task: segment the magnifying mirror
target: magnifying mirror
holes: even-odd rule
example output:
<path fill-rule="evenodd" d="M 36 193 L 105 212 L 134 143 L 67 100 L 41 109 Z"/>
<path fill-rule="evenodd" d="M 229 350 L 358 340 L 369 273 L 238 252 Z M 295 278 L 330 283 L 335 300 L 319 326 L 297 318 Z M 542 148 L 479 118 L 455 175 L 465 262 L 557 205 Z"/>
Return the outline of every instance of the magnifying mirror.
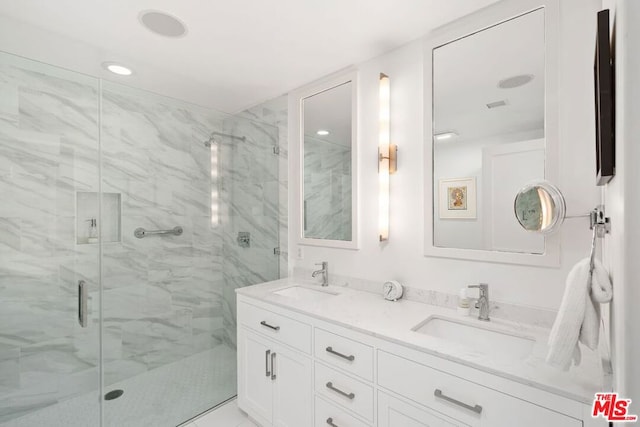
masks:
<path fill-rule="evenodd" d="M 550 234 L 558 230 L 564 220 L 566 211 L 566 206 L 564 198 L 559 189 L 553 185 L 545 181 L 537 181 L 529 184 L 522 188 L 516 196 L 514 203 L 514 213 L 520 225 L 527 231 Z"/>

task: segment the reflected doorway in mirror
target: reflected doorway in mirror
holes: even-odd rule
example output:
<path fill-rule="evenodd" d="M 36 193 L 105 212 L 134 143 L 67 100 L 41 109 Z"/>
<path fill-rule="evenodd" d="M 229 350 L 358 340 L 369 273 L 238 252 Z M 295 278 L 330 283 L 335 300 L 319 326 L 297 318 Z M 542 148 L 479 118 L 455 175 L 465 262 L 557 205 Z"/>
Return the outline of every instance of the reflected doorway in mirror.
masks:
<path fill-rule="evenodd" d="M 439 182 L 439 217 L 442 219 L 477 219 L 476 209 L 476 177 L 467 177 L 464 178 L 441 179 Z"/>

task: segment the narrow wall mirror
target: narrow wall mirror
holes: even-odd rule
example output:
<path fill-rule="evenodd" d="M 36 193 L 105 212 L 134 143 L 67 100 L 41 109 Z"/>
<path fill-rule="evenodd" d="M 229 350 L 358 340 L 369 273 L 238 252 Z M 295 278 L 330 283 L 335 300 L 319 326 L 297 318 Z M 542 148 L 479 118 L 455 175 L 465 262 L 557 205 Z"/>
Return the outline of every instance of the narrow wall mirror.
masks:
<path fill-rule="evenodd" d="M 548 72 L 555 60 L 548 58 L 551 47 L 548 37 L 555 32 L 549 28 L 549 8 L 538 3 L 536 7 L 510 15 L 515 11 L 494 9 L 479 17 L 486 22 L 493 16 L 494 22 L 466 33 L 437 40 L 429 46 L 428 55 L 431 60 L 428 85 L 433 89 L 429 131 L 431 170 L 428 195 L 429 222 L 425 240 L 427 255 L 530 264 L 553 264 L 549 257 L 557 252 L 556 241 L 551 237 L 525 232 L 513 214 L 513 200 L 518 191 L 529 182 L 546 179 L 552 181 L 556 162 L 555 145 L 556 134 L 555 107 L 549 101 L 554 98 L 555 78 Z M 460 27 L 472 27 L 472 16 Z"/>
<path fill-rule="evenodd" d="M 298 96 L 300 116 L 298 122 L 300 127 L 299 131 L 300 185 L 299 215 L 300 244 L 349 248 L 357 247 L 356 204 L 356 112 L 355 101 L 356 85 L 355 76 L 349 75 L 348 77 L 338 78 L 302 91 Z"/>

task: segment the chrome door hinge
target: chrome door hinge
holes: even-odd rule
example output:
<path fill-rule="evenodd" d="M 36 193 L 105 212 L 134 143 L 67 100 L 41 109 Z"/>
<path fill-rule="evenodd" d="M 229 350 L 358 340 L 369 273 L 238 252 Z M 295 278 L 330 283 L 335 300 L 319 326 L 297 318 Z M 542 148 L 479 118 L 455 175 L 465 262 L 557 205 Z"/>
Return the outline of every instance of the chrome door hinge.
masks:
<path fill-rule="evenodd" d="M 280 148 L 277 146 L 273 146 L 273 154 L 275 155 L 279 155 L 280 153 Z"/>
<path fill-rule="evenodd" d="M 277 247 L 273 249 L 273 254 L 276 255 L 281 255 L 281 251 L 279 247 Z"/>

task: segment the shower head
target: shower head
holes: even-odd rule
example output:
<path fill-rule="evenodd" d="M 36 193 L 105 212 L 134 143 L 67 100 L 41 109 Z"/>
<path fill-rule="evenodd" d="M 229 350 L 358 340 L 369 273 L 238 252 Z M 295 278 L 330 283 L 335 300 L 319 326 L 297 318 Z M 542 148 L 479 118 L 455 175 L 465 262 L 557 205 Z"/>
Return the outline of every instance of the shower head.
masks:
<path fill-rule="evenodd" d="M 207 147 L 211 147 L 213 143 L 217 142 L 213 136 L 210 136 L 208 140 L 204 142 L 204 146 Z"/>

